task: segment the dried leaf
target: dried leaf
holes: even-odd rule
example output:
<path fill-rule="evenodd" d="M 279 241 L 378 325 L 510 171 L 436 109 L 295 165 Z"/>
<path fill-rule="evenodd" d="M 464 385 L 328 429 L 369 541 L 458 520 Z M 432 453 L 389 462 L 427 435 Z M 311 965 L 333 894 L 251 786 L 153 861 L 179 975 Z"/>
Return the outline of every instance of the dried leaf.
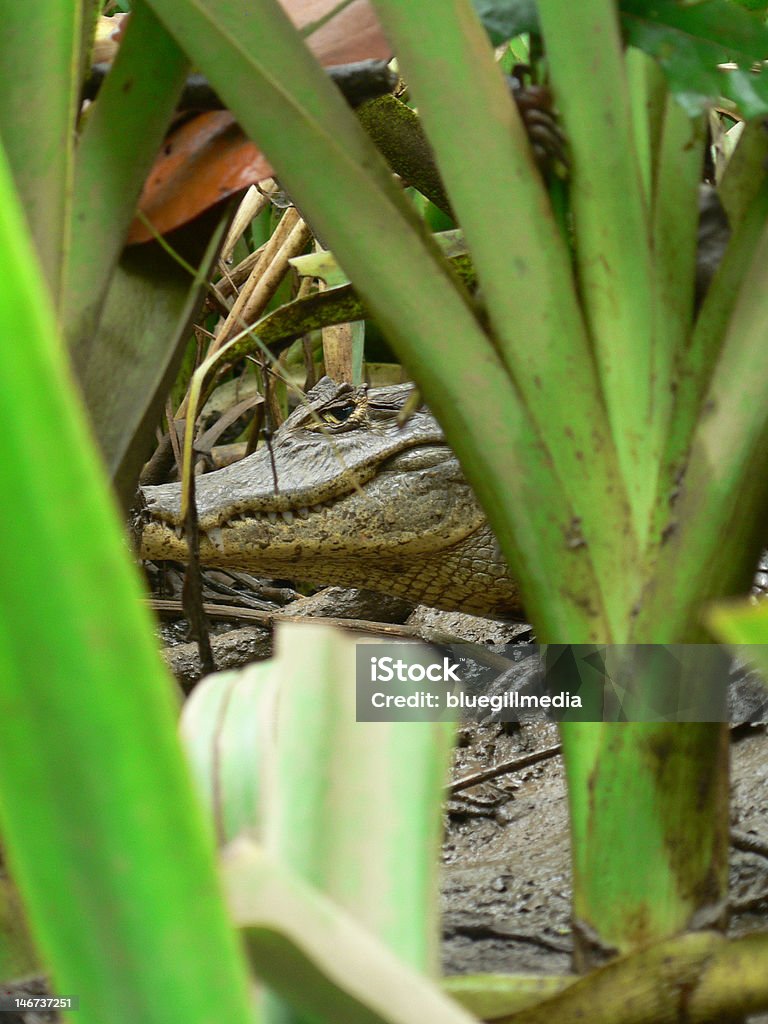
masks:
<path fill-rule="evenodd" d="M 201 114 L 173 129 L 169 135 L 144 187 L 140 201 L 140 210 L 161 235 L 193 219 L 205 210 L 271 174 L 271 166 L 257 147 L 247 139 L 229 111 L 212 111 Z M 137 219 L 132 224 L 127 240 L 129 244 L 148 241 L 154 236 L 144 223 Z"/>
<path fill-rule="evenodd" d="M 217 111 L 201 114 L 172 130 L 145 184 L 138 208 L 161 235 L 191 220 L 210 207 L 272 174 L 271 165 L 257 147 L 246 137 L 229 112 Z M 324 24 L 323 19 L 338 6 L 338 0 L 281 0 L 282 5 L 295 25 L 301 30 L 322 23 L 306 37 L 308 45 L 323 66 L 390 57 L 391 49 L 367 0 L 355 0 Z M 128 244 L 146 242 L 154 236 L 141 220 L 135 219 L 128 236 Z"/>

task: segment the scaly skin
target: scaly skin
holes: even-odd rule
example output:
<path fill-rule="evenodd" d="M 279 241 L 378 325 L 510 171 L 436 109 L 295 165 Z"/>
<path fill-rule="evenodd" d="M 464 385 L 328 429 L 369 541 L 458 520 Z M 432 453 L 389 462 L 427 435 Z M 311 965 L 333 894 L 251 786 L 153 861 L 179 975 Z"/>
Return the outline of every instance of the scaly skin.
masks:
<path fill-rule="evenodd" d="M 503 618 L 519 618 L 522 613 L 518 592 L 487 522 L 434 417 L 422 406 L 400 427 L 397 416 L 413 392 L 413 385 L 399 385 L 371 390 L 336 384 L 325 377 L 308 396 L 311 408 L 300 406 L 276 433 L 270 444 L 238 463 L 196 479 L 196 498 L 200 529 L 201 563 L 299 579 L 311 583 L 361 587 L 444 608 Z M 142 558 L 185 560 L 189 556 L 180 520 L 180 484 L 143 488 L 147 522 L 142 533 Z"/>

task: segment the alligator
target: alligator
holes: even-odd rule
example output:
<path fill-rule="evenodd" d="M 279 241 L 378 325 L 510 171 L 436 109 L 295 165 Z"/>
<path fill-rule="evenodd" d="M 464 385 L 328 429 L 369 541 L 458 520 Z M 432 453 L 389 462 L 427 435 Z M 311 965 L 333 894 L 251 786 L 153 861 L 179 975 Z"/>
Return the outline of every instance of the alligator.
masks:
<path fill-rule="evenodd" d="M 315 584 L 361 587 L 441 608 L 505 619 L 519 619 L 522 614 L 519 593 L 487 521 L 433 415 L 424 405 L 403 416 L 414 402 L 414 385 L 404 384 L 371 389 L 322 379 L 275 433 L 270 443 L 237 463 L 195 478 L 201 557 L 203 565 L 241 569 Z M 189 553 L 181 516 L 181 487 L 175 483 L 143 487 L 141 558 L 185 561 Z"/>

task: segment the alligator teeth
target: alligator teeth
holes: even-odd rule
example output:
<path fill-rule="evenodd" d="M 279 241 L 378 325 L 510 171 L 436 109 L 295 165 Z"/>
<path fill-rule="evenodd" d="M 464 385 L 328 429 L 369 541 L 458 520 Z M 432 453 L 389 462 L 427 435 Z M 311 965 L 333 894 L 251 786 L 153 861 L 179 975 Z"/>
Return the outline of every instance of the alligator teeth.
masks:
<path fill-rule="evenodd" d="M 182 540 L 183 534 L 183 526 L 180 524 L 176 524 L 173 528 L 177 538 Z"/>
<path fill-rule="evenodd" d="M 300 517 L 304 519 L 309 518 L 311 514 L 309 509 L 306 507 L 301 507 L 296 510 L 296 514 Z"/>
<path fill-rule="evenodd" d="M 282 513 L 282 518 L 286 523 L 291 524 L 294 522 L 294 513 L 290 510 L 283 510 Z"/>
<path fill-rule="evenodd" d="M 207 531 L 207 536 L 211 543 L 219 550 L 223 550 L 223 537 L 222 530 L 218 527 L 213 527 Z"/>
<path fill-rule="evenodd" d="M 273 511 L 269 511 L 266 513 L 268 520 L 269 518 L 270 523 L 276 523 L 278 519 L 277 513 Z"/>

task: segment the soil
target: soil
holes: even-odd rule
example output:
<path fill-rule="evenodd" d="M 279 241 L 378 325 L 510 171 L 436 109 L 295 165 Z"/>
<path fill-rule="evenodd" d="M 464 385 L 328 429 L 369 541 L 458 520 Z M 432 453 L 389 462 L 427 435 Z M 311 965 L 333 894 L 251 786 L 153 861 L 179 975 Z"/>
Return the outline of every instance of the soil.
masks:
<path fill-rule="evenodd" d="M 561 757 L 555 756 L 519 772 L 467 790 L 449 802 L 444 857 L 443 909 L 445 974 L 458 974 L 484 971 L 518 973 L 562 973 L 570 971 L 570 856 L 566 794 Z M 768 736 L 763 726 L 741 731 L 731 743 L 733 840 L 730 873 L 731 934 L 737 935 L 765 928 L 768 909 Z M 548 724 L 527 725 L 509 736 L 498 726 L 466 726 L 456 753 L 455 779 L 557 743 L 556 727 Z"/>

